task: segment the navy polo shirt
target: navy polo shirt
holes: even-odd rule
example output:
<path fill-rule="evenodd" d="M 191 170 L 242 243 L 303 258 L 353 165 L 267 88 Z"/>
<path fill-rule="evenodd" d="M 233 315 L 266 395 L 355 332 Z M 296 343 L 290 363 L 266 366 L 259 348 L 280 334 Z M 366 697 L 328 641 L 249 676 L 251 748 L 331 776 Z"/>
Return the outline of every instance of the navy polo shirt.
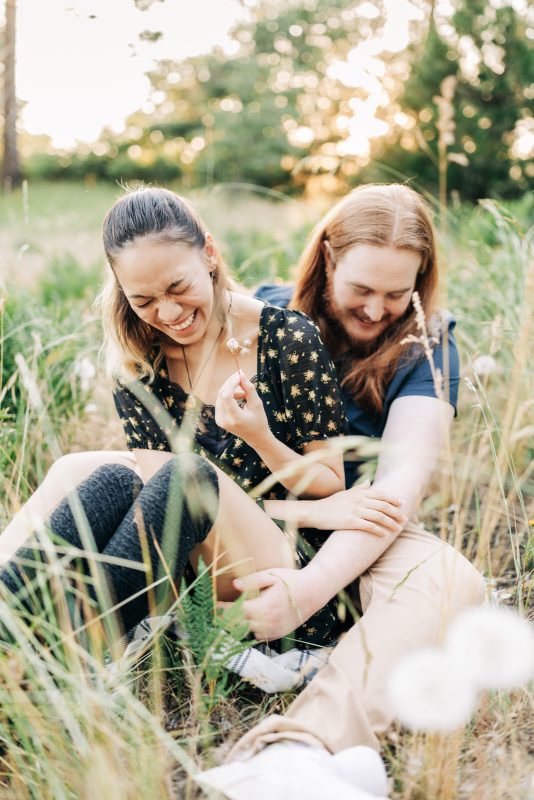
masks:
<path fill-rule="evenodd" d="M 360 405 L 345 391 L 341 390 L 345 402 L 350 434 L 371 437 L 382 437 L 391 405 L 396 399 L 405 396 L 420 396 L 437 397 L 430 365 L 424 353 L 419 354 L 413 347 L 407 347 L 405 358 L 401 358 L 397 369 L 387 389 L 382 411 L 378 414 Z M 433 360 L 435 367 L 448 376 L 447 387 L 447 398 L 456 411 L 459 382 L 459 356 L 454 334 L 455 320 L 449 315 L 444 322 L 447 328 L 448 346 L 447 350 L 448 370 L 443 369 L 444 357 L 443 338 L 433 347 Z M 263 285 L 256 291 L 255 296 L 267 303 L 281 307 L 288 307 L 294 287 L 286 285 Z M 354 462 L 345 462 L 347 486 L 351 486 L 355 480 L 358 465 Z M 336 367 L 340 366 L 334 362 Z"/>

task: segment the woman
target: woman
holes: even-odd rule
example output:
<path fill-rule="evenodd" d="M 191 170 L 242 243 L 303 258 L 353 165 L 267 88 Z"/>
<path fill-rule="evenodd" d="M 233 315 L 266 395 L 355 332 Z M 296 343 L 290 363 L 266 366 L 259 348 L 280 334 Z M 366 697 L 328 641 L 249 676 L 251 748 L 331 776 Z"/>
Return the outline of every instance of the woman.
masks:
<path fill-rule="evenodd" d="M 344 433 L 344 416 L 333 369 L 314 325 L 301 313 L 270 308 L 259 301 L 232 291 L 226 269 L 200 218 L 186 201 L 165 189 L 145 189 L 125 195 L 111 208 L 104 223 L 104 247 L 112 272 L 104 294 L 104 317 L 109 357 L 114 370 L 138 381 L 128 386 L 123 378 L 116 388 L 115 401 L 133 454 L 89 454 L 69 459 L 88 475 L 76 492 L 89 523 L 85 537 L 69 501 L 63 500 L 52 513 L 49 527 L 67 543 L 87 550 L 90 542 L 103 557 L 143 562 L 143 546 L 149 554 L 151 574 L 164 585 L 164 602 L 170 600 L 173 582 L 179 578 L 190 560 L 195 565 L 199 558 L 216 567 L 217 597 L 232 601 L 239 591 L 232 581 L 256 570 L 277 567 L 295 569 L 295 549 L 285 534 L 245 492 L 278 471 L 282 482 L 271 487 L 269 497 L 280 500 L 297 487 L 307 497 L 325 497 L 344 489 L 342 458 L 328 447 L 327 437 Z M 149 612 L 145 574 L 139 569 L 104 562 L 103 567 L 125 628 L 130 628 Z M 361 524 L 372 530 L 399 530 L 405 520 L 393 502 L 379 492 L 357 490 Z M 327 643 L 338 637 L 339 626 L 334 599 L 295 634 L 307 643 Z M 190 424 L 197 455 L 171 456 L 172 422 Z M 11 562 L 0 575 L 4 583 L 29 605 L 28 595 L 21 587 L 34 572 Z M 296 561 L 303 566 L 325 539 L 325 532 L 303 530 L 304 547 L 296 546 Z M 43 501 L 49 504 L 57 483 L 53 479 L 29 505 L 30 510 Z M 248 344 L 237 356 L 226 345 L 228 337 Z M 250 629 L 261 637 L 263 624 L 259 619 Z M 309 452 L 317 455 L 311 470 L 304 458 Z M 18 562 L 27 562 L 30 554 L 18 551 Z M 88 557 L 82 570 L 95 572 Z M 98 585 L 88 589 L 95 602 Z"/>

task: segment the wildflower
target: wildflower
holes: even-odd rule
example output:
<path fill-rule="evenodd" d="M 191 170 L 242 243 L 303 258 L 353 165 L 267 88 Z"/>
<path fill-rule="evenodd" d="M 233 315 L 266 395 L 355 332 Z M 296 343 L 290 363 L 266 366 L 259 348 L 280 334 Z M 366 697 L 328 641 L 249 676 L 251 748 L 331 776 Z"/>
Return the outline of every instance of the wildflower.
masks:
<path fill-rule="evenodd" d="M 486 355 L 481 355 L 473 360 L 472 365 L 473 370 L 479 377 L 490 375 L 499 371 L 498 365 L 496 361 L 492 356 Z"/>
<path fill-rule="evenodd" d="M 91 360 L 86 357 L 81 357 L 75 362 L 74 369 L 74 373 L 79 380 L 81 389 L 85 392 L 89 390 L 93 382 L 96 375 L 96 369 Z"/>
<path fill-rule="evenodd" d="M 445 647 L 451 659 L 467 678 L 479 688 L 500 689 L 508 689 L 527 681 L 534 675 L 534 632 L 530 623 L 508 608 L 484 606 L 462 612 L 452 624 L 447 633 L 445 641 Z"/>
<path fill-rule="evenodd" d="M 242 346 L 239 341 L 235 338 L 231 338 L 227 340 L 226 345 L 229 351 L 235 356 L 241 353 L 245 353 L 250 351 L 246 346 L 247 342 Z"/>
<path fill-rule="evenodd" d="M 240 344 L 238 340 L 234 338 L 229 338 L 226 343 L 227 348 L 234 357 L 238 373 L 240 370 L 240 368 L 237 356 L 241 353 L 248 353 L 249 349 L 246 345 L 251 343 L 247 340 L 245 340 L 245 345 Z"/>
<path fill-rule="evenodd" d="M 465 725 L 471 717 L 476 706 L 477 692 L 472 682 L 465 679 L 457 664 L 442 650 L 427 648 L 409 655 L 399 662 L 389 679 L 388 692 L 394 713 L 403 724 L 414 730 L 439 731 L 449 731 Z"/>
<path fill-rule="evenodd" d="M 32 330 L 31 334 L 34 344 L 34 354 L 37 358 L 43 351 L 43 346 L 41 337 L 39 332 L 33 331 Z"/>
<path fill-rule="evenodd" d="M 433 98 L 438 108 L 438 120 L 436 124 L 439 134 L 439 142 L 441 147 L 445 148 L 455 143 L 454 142 L 455 125 L 454 116 L 455 107 L 453 102 L 457 81 L 454 75 L 449 75 L 440 83 L 440 95 Z"/>

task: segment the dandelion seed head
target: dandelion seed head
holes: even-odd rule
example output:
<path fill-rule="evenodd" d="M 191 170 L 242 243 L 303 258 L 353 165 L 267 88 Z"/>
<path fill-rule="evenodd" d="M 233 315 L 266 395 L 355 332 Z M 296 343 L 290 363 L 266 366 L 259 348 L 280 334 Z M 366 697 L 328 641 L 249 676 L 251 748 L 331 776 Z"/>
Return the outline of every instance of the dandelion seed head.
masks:
<path fill-rule="evenodd" d="M 391 674 L 388 684 L 388 694 L 394 713 L 401 722 L 412 730 L 439 731 L 450 731 L 463 726 L 469 721 L 476 706 L 477 696 L 476 690 L 471 681 L 465 679 L 453 661 L 441 650 L 428 648 L 411 654 L 400 661 Z"/>
<path fill-rule="evenodd" d="M 248 348 L 240 344 L 238 340 L 234 338 L 229 338 L 226 343 L 227 349 L 235 356 L 241 353 L 249 352 Z"/>
<path fill-rule="evenodd" d="M 473 370 L 477 375 L 482 377 L 493 374 L 500 370 L 496 361 L 492 356 L 486 355 L 481 355 L 473 360 L 472 365 Z"/>
<path fill-rule="evenodd" d="M 465 611 L 458 615 L 448 630 L 445 641 L 447 653 L 458 669 L 479 688 L 498 689 L 508 689 L 526 682 L 534 676 L 534 630 L 531 624 L 509 608 L 501 607 L 483 606 Z"/>
<path fill-rule="evenodd" d="M 81 357 L 75 362 L 74 369 L 74 373 L 79 380 L 82 391 L 88 391 L 90 388 L 96 376 L 96 369 L 92 361 L 86 357 Z"/>

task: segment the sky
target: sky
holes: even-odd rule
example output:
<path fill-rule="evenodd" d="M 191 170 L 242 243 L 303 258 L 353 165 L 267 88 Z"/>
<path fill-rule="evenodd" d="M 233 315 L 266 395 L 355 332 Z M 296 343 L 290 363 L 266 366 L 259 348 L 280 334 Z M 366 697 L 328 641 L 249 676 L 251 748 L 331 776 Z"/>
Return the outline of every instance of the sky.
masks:
<path fill-rule="evenodd" d="M 105 125 L 120 133 L 126 117 L 148 101 L 149 83 L 145 74 L 155 59 L 168 58 L 178 60 L 205 52 L 217 45 L 230 52 L 235 45 L 228 36 L 229 29 L 248 12 L 238 0 L 156 0 L 146 12 L 137 9 L 133 0 L 18 0 L 18 31 L 17 94 L 25 104 L 20 120 L 21 127 L 33 134 L 47 133 L 56 147 L 71 148 L 79 141 L 94 142 Z M 380 105 L 388 102 L 380 84 L 382 62 L 376 56 L 385 49 L 398 53 L 407 46 L 409 22 L 421 14 L 408 0 L 383 0 L 388 19 L 380 39 L 364 42 L 352 51 L 347 60 L 333 65 L 333 74 L 349 86 L 362 86 L 370 92 L 369 99 L 353 109 L 353 118 L 347 121 L 346 153 L 365 155 L 369 148 L 369 138 L 382 135 L 384 124 L 374 116 Z M 371 18 L 378 13 L 370 0 L 362 0 L 358 7 L 362 18 Z M 164 32 L 161 40 L 155 43 L 139 41 L 139 32 L 148 30 Z M 247 0 L 250 7 L 256 0 Z"/>
<path fill-rule="evenodd" d="M 149 94 L 149 82 L 144 74 L 156 58 L 181 59 L 207 51 L 216 45 L 231 49 L 228 31 L 247 12 L 237 0 L 168 0 L 154 3 L 147 11 L 139 11 L 131 0 L 18 0 L 17 27 L 17 96 L 26 104 L 20 118 L 21 127 L 33 134 L 48 133 L 56 147 L 70 147 L 80 141 L 95 141 L 104 125 L 120 130 L 125 118 L 144 104 Z M 138 34 L 146 29 L 163 31 L 164 35 L 158 43 L 139 43 Z"/>
<path fill-rule="evenodd" d="M 150 6 L 146 11 L 138 10 L 133 0 L 18 0 L 17 31 L 17 95 L 24 105 L 19 126 L 33 134 L 49 134 L 55 147 L 70 148 L 80 142 L 94 142 L 105 125 L 120 133 L 129 114 L 141 108 L 148 100 L 149 82 L 145 74 L 159 58 L 179 60 L 208 51 L 217 44 L 231 54 L 236 45 L 228 36 L 230 29 L 248 13 L 246 6 L 253 6 L 257 0 L 151 0 L 138 0 Z M 379 37 L 362 42 L 350 52 L 346 61 L 331 64 L 331 74 L 347 85 L 366 89 L 369 94 L 366 100 L 354 100 L 351 117 L 343 120 L 347 133 L 344 143 L 345 153 L 366 157 L 370 148 L 370 140 L 385 133 L 388 125 L 375 114 L 391 101 L 381 83 L 385 65 L 379 57 L 383 50 L 399 54 L 408 44 L 410 22 L 421 18 L 421 11 L 408 0 L 382 0 L 387 19 Z M 357 10 L 362 19 L 375 17 L 378 12 L 371 0 L 360 0 Z M 163 32 L 162 38 L 156 43 L 139 41 L 139 34 L 146 30 Z M 487 0 L 494 6 L 509 2 L 519 11 L 524 11 L 526 0 Z M 436 8 L 445 17 L 453 11 L 450 0 L 437 0 Z"/>

